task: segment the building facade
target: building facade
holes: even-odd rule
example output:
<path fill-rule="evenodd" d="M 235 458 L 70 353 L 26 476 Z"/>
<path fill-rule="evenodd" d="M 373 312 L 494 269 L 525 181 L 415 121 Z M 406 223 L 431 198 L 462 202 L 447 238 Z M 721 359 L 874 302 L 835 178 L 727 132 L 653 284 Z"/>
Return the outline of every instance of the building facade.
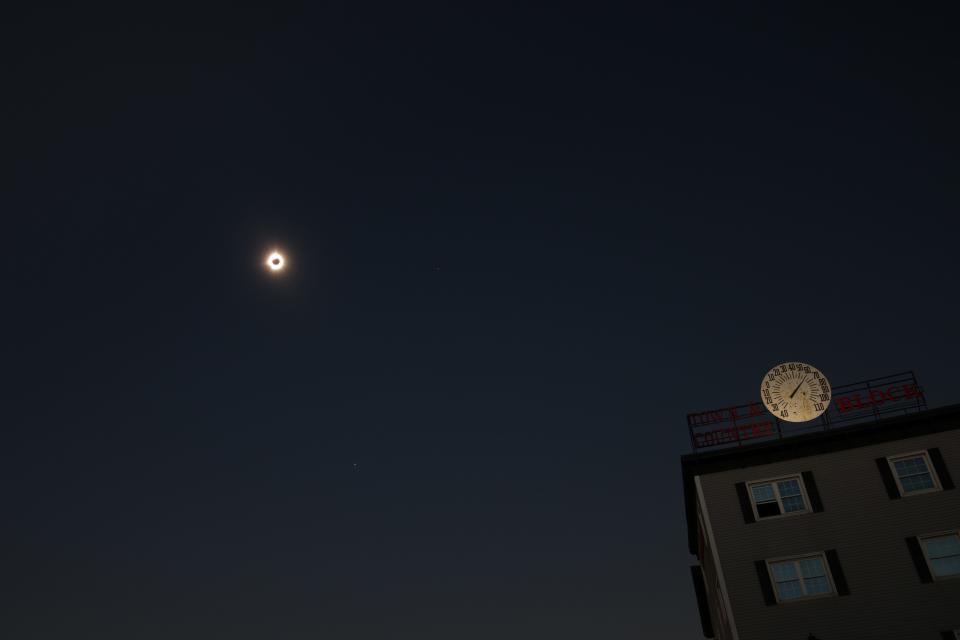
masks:
<path fill-rule="evenodd" d="M 692 571 L 705 636 L 725 640 L 917 640 L 960 639 L 960 492 L 954 486 L 960 479 L 960 404 L 853 426 L 714 451 L 692 453 L 682 458 L 689 550 L 699 559 Z"/>

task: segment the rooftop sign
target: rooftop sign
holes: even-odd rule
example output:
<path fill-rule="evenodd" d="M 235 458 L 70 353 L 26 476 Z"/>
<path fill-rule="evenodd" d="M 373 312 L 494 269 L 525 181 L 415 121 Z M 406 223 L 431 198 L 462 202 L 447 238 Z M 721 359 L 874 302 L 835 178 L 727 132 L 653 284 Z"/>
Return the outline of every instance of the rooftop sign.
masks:
<path fill-rule="evenodd" d="M 826 411 L 817 419 L 802 423 L 782 421 L 767 411 L 760 401 L 712 410 L 687 414 L 687 421 L 693 450 L 714 449 L 785 438 L 803 434 L 834 429 L 852 424 L 878 420 L 884 417 L 926 410 L 926 402 L 922 391 L 912 371 L 851 384 L 833 387 L 832 401 Z"/>

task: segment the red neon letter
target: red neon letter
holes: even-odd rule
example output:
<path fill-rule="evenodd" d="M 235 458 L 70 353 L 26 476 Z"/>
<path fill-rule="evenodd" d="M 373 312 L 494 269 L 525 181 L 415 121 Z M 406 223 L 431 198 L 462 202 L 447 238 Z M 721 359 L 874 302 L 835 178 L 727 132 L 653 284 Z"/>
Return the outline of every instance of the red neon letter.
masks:
<path fill-rule="evenodd" d="M 881 390 L 870 390 L 870 404 L 877 406 L 881 405 L 887 401 L 887 395 Z"/>
<path fill-rule="evenodd" d="M 844 413 L 852 409 L 852 402 L 850 398 L 846 396 L 837 396 L 833 399 L 836 405 L 839 413 Z"/>

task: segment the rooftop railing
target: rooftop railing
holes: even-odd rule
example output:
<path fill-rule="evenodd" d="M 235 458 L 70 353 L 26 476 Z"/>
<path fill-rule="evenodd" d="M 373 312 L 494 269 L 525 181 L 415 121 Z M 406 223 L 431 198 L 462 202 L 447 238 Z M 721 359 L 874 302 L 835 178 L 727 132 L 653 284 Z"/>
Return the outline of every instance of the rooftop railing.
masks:
<path fill-rule="evenodd" d="M 809 433 L 838 429 L 850 425 L 879 420 L 887 417 L 918 412 L 927 409 L 926 399 L 913 371 L 901 373 L 833 387 L 830 405 L 821 416 L 811 421 L 800 423 L 783 421 L 768 411 L 760 401 L 710 411 L 696 412 L 686 415 L 693 451 L 731 447 L 788 438 Z"/>

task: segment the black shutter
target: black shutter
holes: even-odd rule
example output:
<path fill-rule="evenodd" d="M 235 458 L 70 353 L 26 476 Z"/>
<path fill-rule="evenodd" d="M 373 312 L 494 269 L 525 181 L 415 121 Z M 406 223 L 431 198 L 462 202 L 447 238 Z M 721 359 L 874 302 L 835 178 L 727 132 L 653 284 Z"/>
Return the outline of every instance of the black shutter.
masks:
<path fill-rule="evenodd" d="M 915 537 L 907 537 L 906 542 L 920 578 L 920 582 L 927 583 L 932 582 L 933 578 L 928 567 L 925 556 L 921 547 L 919 539 Z"/>
<path fill-rule="evenodd" d="M 807 495 L 810 501 L 810 506 L 813 512 L 821 512 L 824 510 L 820 495 L 812 472 L 810 471 L 803 471 L 802 475 Z"/>
<path fill-rule="evenodd" d="M 843 596 L 851 594 L 836 550 L 832 549 L 826 551 L 825 554 L 833 580 L 837 590 L 838 595 Z"/>
<path fill-rule="evenodd" d="M 889 497 L 892 499 L 899 499 L 901 496 L 898 487 L 894 478 L 888 462 L 886 458 L 877 458 L 876 463 Z"/>
<path fill-rule="evenodd" d="M 941 486 L 944 490 L 950 490 L 956 488 L 950 476 L 942 454 L 939 448 L 932 448 L 927 451 L 940 482 Z"/>
<path fill-rule="evenodd" d="M 755 561 L 755 564 L 759 580 L 765 603 L 769 606 L 777 604 L 777 603 L 767 566 L 765 561 Z"/>
<path fill-rule="evenodd" d="M 691 569 L 700 618 L 703 634 L 705 638 L 713 638 L 714 634 L 711 617 L 708 597 L 702 569 L 700 565 L 692 565 Z"/>
<path fill-rule="evenodd" d="M 756 521 L 745 483 L 741 482 L 736 484 L 736 489 L 744 519 L 746 523 L 753 523 Z"/>

